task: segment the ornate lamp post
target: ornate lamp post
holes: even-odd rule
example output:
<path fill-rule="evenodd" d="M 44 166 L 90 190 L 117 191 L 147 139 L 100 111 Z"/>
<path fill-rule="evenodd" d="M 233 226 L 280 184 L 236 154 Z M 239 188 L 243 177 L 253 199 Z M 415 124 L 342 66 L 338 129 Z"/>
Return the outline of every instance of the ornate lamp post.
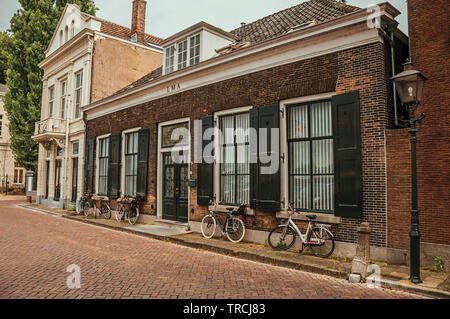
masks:
<path fill-rule="evenodd" d="M 420 244 L 419 221 L 419 215 L 417 193 L 417 175 L 416 152 L 416 144 L 417 142 L 416 135 L 418 131 L 415 126 L 416 122 L 420 122 L 424 117 L 424 115 L 418 119 L 415 118 L 415 112 L 418 106 L 422 101 L 424 84 L 427 79 L 421 72 L 412 69 L 412 65 L 408 60 L 404 65 L 404 71 L 391 78 L 395 83 L 402 104 L 409 110 L 409 128 L 411 148 L 411 181 L 412 191 L 411 195 L 412 199 L 411 216 L 410 247 L 410 281 L 413 283 L 421 283 L 420 274 Z"/>

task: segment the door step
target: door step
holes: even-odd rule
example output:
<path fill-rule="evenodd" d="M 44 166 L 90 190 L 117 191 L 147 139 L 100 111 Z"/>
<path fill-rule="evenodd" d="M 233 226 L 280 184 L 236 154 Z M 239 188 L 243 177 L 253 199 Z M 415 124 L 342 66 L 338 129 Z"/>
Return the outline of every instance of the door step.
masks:
<path fill-rule="evenodd" d="M 166 227 L 172 229 L 186 232 L 187 230 L 188 223 L 186 223 L 175 221 L 160 219 L 156 219 L 154 222 L 155 225 Z"/>

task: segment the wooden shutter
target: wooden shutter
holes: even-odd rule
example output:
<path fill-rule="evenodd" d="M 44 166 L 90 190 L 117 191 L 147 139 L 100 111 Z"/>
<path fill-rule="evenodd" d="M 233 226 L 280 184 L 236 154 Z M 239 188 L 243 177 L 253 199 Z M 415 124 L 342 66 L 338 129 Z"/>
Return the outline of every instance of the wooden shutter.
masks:
<path fill-rule="evenodd" d="M 121 134 L 112 134 L 109 139 L 109 147 L 108 170 L 108 196 L 112 198 L 118 198 L 120 195 L 120 173 L 121 151 Z"/>
<path fill-rule="evenodd" d="M 361 165 L 360 108 L 359 91 L 347 93 L 333 96 L 332 101 L 333 125 L 334 149 L 335 189 L 335 215 L 341 217 L 358 218 L 362 217 L 362 198 Z"/>
<path fill-rule="evenodd" d="M 87 140 L 86 149 L 86 192 L 89 193 L 93 193 L 94 181 L 94 157 L 95 143 L 95 139 L 89 139 Z"/>
<path fill-rule="evenodd" d="M 138 154 L 137 177 L 137 196 L 146 197 L 147 193 L 148 169 L 149 142 L 149 129 L 143 129 L 138 132 Z"/>
<path fill-rule="evenodd" d="M 272 163 L 266 164 L 262 164 L 260 160 L 262 149 L 260 149 L 261 142 L 266 142 L 268 152 L 275 152 L 275 157 L 280 161 L 279 139 L 277 145 L 273 145 L 275 149 L 272 149 L 272 129 L 278 129 L 279 133 L 280 121 L 279 105 L 275 104 L 262 107 L 256 108 L 250 110 L 250 123 L 251 127 L 257 129 L 258 133 L 257 159 L 257 163 L 251 163 L 250 193 L 251 198 L 250 203 L 250 207 L 261 211 L 275 212 L 280 210 L 280 190 L 281 186 L 280 171 L 280 164 L 278 161 L 278 167 L 276 172 L 272 174 L 262 174 L 261 169 L 265 166 L 273 165 Z M 267 141 L 260 141 L 259 129 L 267 129 Z"/>
<path fill-rule="evenodd" d="M 214 165 L 212 162 L 210 157 L 202 157 L 203 151 L 208 144 L 212 142 L 212 138 L 204 141 L 203 137 L 206 130 L 214 127 L 214 121 L 213 116 L 209 116 L 201 119 L 202 128 L 200 132 L 197 133 L 198 152 L 201 152 L 198 157 L 200 160 L 197 166 L 198 168 L 198 175 L 197 198 L 197 205 L 208 205 L 213 198 Z"/>

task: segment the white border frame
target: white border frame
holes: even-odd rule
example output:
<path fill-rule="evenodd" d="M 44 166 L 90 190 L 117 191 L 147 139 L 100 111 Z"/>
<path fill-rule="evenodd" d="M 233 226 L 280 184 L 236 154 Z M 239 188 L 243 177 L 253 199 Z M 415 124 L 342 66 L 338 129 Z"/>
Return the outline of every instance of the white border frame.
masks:
<path fill-rule="evenodd" d="M 191 166 L 191 158 L 192 154 L 191 149 L 191 121 L 189 117 L 158 123 L 157 146 L 157 186 L 156 203 L 157 219 L 163 219 L 162 210 L 162 187 L 163 183 L 162 178 L 162 154 L 168 152 L 176 150 L 188 151 L 188 156 L 189 160 L 188 165 L 189 179 L 192 175 Z M 189 134 L 190 136 L 188 145 L 182 146 L 180 147 L 162 148 L 161 141 L 162 131 L 162 127 L 163 127 L 175 124 L 183 123 L 188 121 L 189 125 Z M 188 188 L 188 222 L 189 224 L 190 207 L 191 201 L 190 194 L 191 196 L 190 187 Z"/>

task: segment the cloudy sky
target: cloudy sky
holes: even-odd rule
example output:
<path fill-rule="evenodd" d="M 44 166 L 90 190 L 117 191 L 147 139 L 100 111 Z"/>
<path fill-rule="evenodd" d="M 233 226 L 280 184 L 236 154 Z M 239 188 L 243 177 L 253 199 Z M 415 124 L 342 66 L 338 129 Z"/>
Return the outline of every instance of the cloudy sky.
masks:
<path fill-rule="evenodd" d="M 165 38 L 200 21 L 204 21 L 228 31 L 238 27 L 242 21 L 248 23 L 270 14 L 306 1 L 304 0 L 195 0 L 191 1 L 181 0 L 147 0 L 147 19 L 146 32 L 164 38 Z M 131 26 L 131 14 L 132 0 L 94 0 L 98 9 L 97 16 L 124 26 Z M 20 7 L 18 0 L 0 0 L 0 32 L 9 29 L 9 22 L 12 16 Z M 389 0 L 402 14 L 397 19 L 400 23 L 400 29 L 407 34 L 407 0 Z M 346 3 L 365 8 L 372 4 L 385 2 L 383 0 L 348 0 Z"/>

